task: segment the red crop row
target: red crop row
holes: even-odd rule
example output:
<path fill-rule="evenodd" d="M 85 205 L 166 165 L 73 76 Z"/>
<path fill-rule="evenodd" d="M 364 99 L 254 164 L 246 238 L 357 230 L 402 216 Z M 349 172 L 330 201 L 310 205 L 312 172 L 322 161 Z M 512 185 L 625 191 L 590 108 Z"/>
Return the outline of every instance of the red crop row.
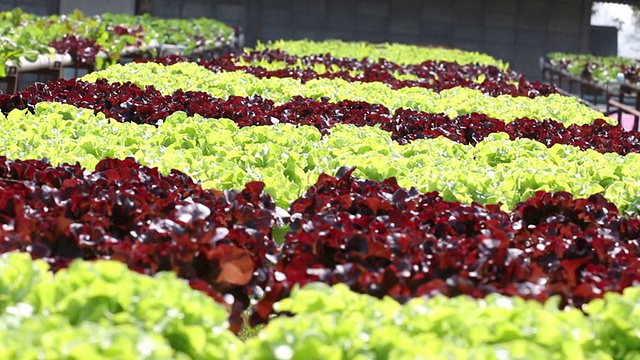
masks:
<path fill-rule="evenodd" d="M 460 86 L 479 90 L 492 96 L 504 95 L 536 97 L 557 93 L 555 85 L 527 81 L 524 76 L 512 70 L 504 71 L 492 65 L 469 64 L 441 61 L 427 61 L 417 64 L 402 66 L 384 59 L 373 61 L 367 59 L 361 60 L 342 58 L 336 58 L 328 54 L 323 55 L 299 56 L 288 54 L 280 50 L 266 50 L 225 55 L 221 57 L 198 61 L 201 65 L 217 72 L 224 71 L 244 71 L 258 77 L 291 77 L 305 82 L 319 78 L 340 78 L 348 81 L 375 82 L 382 82 L 394 89 L 409 87 L 421 87 L 440 91 Z M 70 54 L 76 66 L 96 64 L 96 57 L 101 48 L 95 41 L 72 35 L 67 35 L 61 39 L 52 41 L 49 45 L 55 49 L 58 54 Z M 240 66 L 235 64 L 241 59 L 248 62 L 265 60 L 269 62 L 281 61 L 290 65 L 296 64 L 298 60 L 305 66 L 324 65 L 328 68 L 336 66 L 341 70 L 334 72 L 319 73 L 309 68 L 304 69 L 289 67 L 279 70 L 270 70 L 257 66 Z M 191 61 L 188 57 L 173 55 L 152 60 L 140 59 L 135 61 L 153 61 L 165 64 L 171 64 L 182 61 Z M 135 37 L 139 45 L 141 28 L 132 30 L 117 26 L 113 31 L 118 35 L 130 35 Z M 420 80 L 400 80 L 392 74 L 395 73 L 416 75 Z M 360 75 L 350 75 L 351 70 L 361 71 Z M 485 78 L 481 81 L 477 81 L 481 76 Z"/>
<path fill-rule="evenodd" d="M 95 41 L 88 39 L 79 37 L 75 35 L 66 35 L 61 39 L 53 41 L 48 45 L 55 49 L 56 53 L 61 54 L 69 54 L 73 60 L 74 66 L 94 65 L 96 62 L 96 57 L 101 49 L 101 47 L 95 43 Z"/>
<path fill-rule="evenodd" d="M 404 66 L 382 59 L 374 61 L 366 59 L 361 61 L 355 59 L 335 58 L 329 54 L 297 57 L 278 50 L 267 50 L 260 52 L 256 51 L 238 54 L 227 54 L 221 57 L 198 61 L 200 65 L 215 72 L 230 71 L 243 71 L 260 78 L 294 78 L 306 82 L 317 78 L 341 79 L 351 82 L 382 82 L 394 89 L 409 87 L 420 87 L 440 91 L 456 87 L 464 87 L 478 90 L 492 96 L 503 95 L 537 97 L 557 93 L 557 89 L 554 84 L 545 84 L 527 81 L 523 75 L 512 70 L 504 71 L 492 65 L 468 64 L 459 64 L 455 62 L 437 61 L 426 61 L 419 64 Z M 283 61 L 290 65 L 300 60 L 303 66 L 324 65 L 328 68 L 335 66 L 339 67 L 340 71 L 329 71 L 319 73 L 310 68 L 287 67 L 279 70 L 269 70 L 259 66 L 237 65 L 239 58 L 249 62 L 265 60 L 269 62 Z M 191 61 L 186 57 L 171 55 L 166 57 L 150 60 L 137 60 L 142 62 L 152 61 L 168 65 L 184 61 Z M 394 72 L 415 75 L 420 80 L 400 80 L 394 76 Z M 356 75 L 349 74 L 353 69 L 361 72 Z"/>
<path fill-rule="evenodd" d="M 547 193 L 541 192 L 517 206 L 511 215 L 501 211 L 497 205 L 466 205 L 444 201 L 436 192 L 423 194 L 414 189 L 407 190 L 399 187 L 394 178 L 381 182 L 354 179 L 351 175 L 353 169 L 341 168 L 336 178 L 322 174 L 317 183 L 291 205 L 291 231 L 287 235 L 275 268 L 276 280 L 256 307 L 251 319 L 252 324 L 264 323 L 273 310 L 273 303 L 287 296 L 293 286 L 318 281 L 330 284 L 345 283 L 354 291 L 379 297 L 390 296 L 403 303 L 413 297 L 440 294 L 451 296 L 465 294 L 477 298 L 496 293 L 543 301 L 554 295 L 562 297 L 561 306 L 580 306 L 608 291 L 619 291 L 640 281 L 640 219 L 620 217 L 615 206 L 598 194 L 586 199 L 575 199 L 567 192 Z"/>
<path fill-rule="evenodd" d="M 435 193 L 420 194 L 416 189 L 401 189 L 393 178 L 380 182 L 352 178 L 352 169 L 342 168 L 336 177 L 321 175 L 317 183 L 290 206 L 290 217 L 277 209 L 260 182 L 248 183 L 242 192 L 205 190 L 177 170 L 165 176 L 130 159 L 120 160 L 104 159 L 90 172 L 77 165 L 52 166 L 42 160 L 10 161 L 0 156 L 0 252 L 19 250 L 49 261 L 54 271 L 66 266 L 73 259 L 111 259 L 125 262 L 130 268 L 149 275 L 168 269 L 219 301 L 233 302 L 230 321 L 234 330 L 240 329 L 242 310 L 248 307 L 252 299 L 261 299 L 251 320 L 255 323 L 266 321 L 273 310 L 272 303 L 287 296 L 294 285 L 318 281 L 347 283 L 353 290 L 379 297 L 389 295 L 403 302 L 414 296 L 467 294 L 478 298 L 496 292 L 543 301 L 553 295 L 561 295 L 563 306 L 578 306 L 609 291 L 619 291 L 640 281 L 640 219 L 620 216 L 615 206 L 596 194 L 588 199 L 573 199 L 569 193 L 539 193 L 517 206 L 511 215 L 500 210 L 498 205 L 466 205 L 444 201 Z M 275 245 L 272 230 L 286 221 L 291 227 L 282 247 Z"/>
<path fill-rule="evenodd" d="M 392 134 L 392 138 L 401 144 L 405 144 L 416 139 L 425 139 L 443 136 L 461 143 L 474 145 L 493 132 L 507 132 L 512 139 L 529 138 L 551 146 L 555 144 L 564 144 L 576 146 L 584 150 L 591 149 L 601 152 L 614 152 L 622 155 L 640 151 L 640 140 L 637 133 L 624 131 L 621 127 L 609 125 L 602 120 L 596 120 L 594 124 L 565 126 L 555 121 L 540 121 L 524 118 L 507 123 L 481 114 L 462 115 L 452 119 L 443 114 L 432 114 L 410 110 L 399 109 L 392 113 L 388 108 L 378 104 L 346 100 L 335 103 L 326 100 L 316 101 L 298 96 L 277 107 L 272 101 L 258 96 L 250 97 L 233 96 L 226 100 L 213 97 L 205 92 L 176 92 L 172 95 L 164 96 L 152 87 L 140 88 L 132 83 L 118 84 L 100 80 L 94 83 L 61 79 L 53 82 L 35 84 L 15 95 L 0 95 L 0 109 L 5 115 L 14 109 L 34 109 L 36 103 L 43 101 L 66 103 L 100 112 L 119 121 L 143 124 L 154 124 L 177 111 L 183 111 L 190 115 L 198 114 L 210 118 L 228 118 L 236 122 L 239 126 L 272 125 L 275 119 L 281 123 L 315 126 L 325 135 L 335 123 L 352 124 L 358 126 L 378 126 Z"/>
<path fill-rule="evenodd" d="M 189 177 L 177 171 L 165 176 L 130 159 L 101 161 L 93 172 L 86 172 L 77 164 L 54 167 L 43 161 L 10 161 L 0 156 L 0 240 L 0 252 L 19 250 L 31 253 L 32 257 L 47 259 L 54 271 L 67 266 L 72 259 L 111 259 L 125 262 L 132 270 L 151 275 L 161 271 L 173 271 L 179 276 L 190 281 L 192 287 L 206 292 L 220 302 L 224 300 L 221 293 L 234 299 L 231 321 L 237 330 L 242 323 L 241 311 L 249 306 L 250 299 L 260 296 L 267 285 L 269 258 L 275 256 L 278 250 L 270 232 L 277 222 L 274 201 L 263 191 L 264 183 L 248 183 L 242 192 L 228 191 L 204 190 Z"/>

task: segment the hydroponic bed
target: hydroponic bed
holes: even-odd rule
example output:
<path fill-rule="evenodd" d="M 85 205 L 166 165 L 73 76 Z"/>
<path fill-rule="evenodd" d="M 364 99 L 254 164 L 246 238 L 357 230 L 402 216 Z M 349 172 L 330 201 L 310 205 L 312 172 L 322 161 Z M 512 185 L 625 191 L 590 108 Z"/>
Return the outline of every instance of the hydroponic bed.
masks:
<path fill-rule="evenodd" d="M 34 85 L 18 94 L 0 97 L 0 251 L 7 254 L 0 259 L 0 352 L 8 358 L 382 359 L 451 358 L 632 358 L 640 354 L 639 220 L 640 189 L 638 133 L 625 131 L 574 98 L 559 95 L 553 85 L 530 82 L 503 63 L 486 55 L 457 50 L 392 44 L 282 41 L 196 64 L 176 56 L 108 68 L 81 78 Z M 259 325 L 257 334 L 246 327 Z"/>

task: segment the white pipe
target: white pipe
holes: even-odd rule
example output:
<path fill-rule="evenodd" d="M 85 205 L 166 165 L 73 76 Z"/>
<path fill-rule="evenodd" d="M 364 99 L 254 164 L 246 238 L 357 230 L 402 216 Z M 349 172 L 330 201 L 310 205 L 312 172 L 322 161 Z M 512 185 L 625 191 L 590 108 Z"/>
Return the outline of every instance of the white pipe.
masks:
<path fill-rule="evenodd" d="M 9 60 L 4 63 L 7 70 L 11 67 L 18 67 L 18 72 L 23 71 L 31 71 L 45 69 L 56 69 L 56 62 L 59 62 L 59 67 L 69 67 L 74 65 L 74 62 L 72 58 L 69 54 L 51 54 L 53 55 L 40 54 L 35 61 L 29 61 L 24 57 L 20 57 L 17 63 L 13 60 Z M 148 47 L 143 44 L 139 47 L 133 46 L 128 46 L 123 49 L 122 55 L 126 55 L 138 52 L 142 49 L 151 47 L 157 47 L 160 55 L 175 54 L 184 54 L 185 46 L 183 45 L 178 45 L 166 44 L 160 45 L 156 40 L 152 40 Z M 98 52 L 97 56 L 103 58 L 107 58 L 108 54 L 101 50 Z M 200 47 L 194 50 L 194 53 L 199 53 L 208 50 L 204 47 Z"/>
<path fill-rule="evenodd" d="M 12 60 L 8 60 L 4 65 L 8 68 L 14 66 L 18 68 L 18 71 L 31 71 L 43 69 L 56 69 L 56 62 L 59 62 L 59 67 L 63 67 L 73 65 L 74 62 L 69 54 L 60 54 L 46 55 L 40 54 L 35 61 L 29 61 L 24 56 L 20 57 L 18 63 Z"/>

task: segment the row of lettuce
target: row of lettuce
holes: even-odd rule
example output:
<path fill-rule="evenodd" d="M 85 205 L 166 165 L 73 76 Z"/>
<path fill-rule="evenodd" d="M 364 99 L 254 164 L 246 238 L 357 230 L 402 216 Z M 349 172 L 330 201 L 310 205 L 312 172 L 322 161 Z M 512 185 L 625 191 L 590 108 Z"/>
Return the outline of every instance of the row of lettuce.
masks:
<path fill-rule="evenodd" d="M 231 27 L 217 20 L 204 18 L 196 19 L 164 19 L 152 17 L 147 14 L 139 16 L 106 13 L 99 16 L 85 16 L 79 11 L 65 15 L 40 16 L 23 12 L 18 8 L 0 13 L 0 65 L 10 60 L 19 65 L 21 57 L 28 61 L 35 61 L 39 55 L 70 54 L 76 65 L 96 64 L 99 69 L 110 63 L 118 61 L 123 53 L 130 52 L 148 53 L 155 58 L 165 45 L 179 48 L 179 52 L 187 54 L 196 51 L 235 47 L 237 40 L 235 32 Z M 6 73 L 4 66 L 0 66 L 0 78 Z M 98 56 L 99 51 L 104 54 Z"/>
<path fill-rule="evenodd" d="M 263 51 L 275 50 L 297 56 L 324 56 L 361 61 L 377 61 L 381 59 L 402 65 L 414 65 L 429 60 L 435 61 L 456 62 L 460 64 L 468 64 L 477 63 L 487 65 L 492 65 L 504 70 L 508 70 L 508 64 L 487 54 L 445 47 L 423 46 L 394 43 L 347 42 L 339 40 L 312 41 L 308 40 L 278 40 L 265 43 L 258 43 L 254 49 L 244 49 L 248 50 Z"/>
<path fill-rule="evenodd" d="M 611 56 L 599 56 L 587 54 L 576 54 L 555 52 L 547 55 L 548 65 L 553 69 L 565 71 L 576 77 L 592 80 L 603 85 L 625 81 L 634 84 L 638 84 L 639 80 L 640 66 L 640 60 L 631 58 Z"/>
<path fill-rule="evenodd" d="M 250 96 L 230 96 L 226 98 L 212 97 L 209 93 L 179 90 L 169 95 L 163 95 L 152 87 L 141 88 L 134 84 L 109 83 L 105 79 L 94 82 L 61 79 L 50 83 L 38 83 L 12 96 L 0 96 L 0 111 L 6 116 L 14 109 L 34 111 L 36 104 L 43 102 L 56 102 L 92 110 L 119 122 L 130 122 L 138 124 L 157 125 L 165 121 L 168 116 L 178 112 L 214 119 L 227 118 L 233 121 L 240 127 L 281 124 L 308 125 L 315 127 L 321 134 L 326 135 L 334 125 L 375 126 L 390 133 L 393 140 L 403 145 L 417 139 L 427 139 L 442 136 L 459 143 L 474 145 L 491 134 L 501 132 L 508 134 L 511 139 L 528 138 L 550 146 L 557 144 L 572 145 L 584 150 L 589 149 L 604 153 L 613 152 L 622 155 L 638 151 L 640 145 L 635 132 L 625 132 L 623 128 L 600 119 L 588 124 L 566 124 L 553 120 L 540 121 L 528 118 L 520 118 L 506 121 L 475 113 L 461 115 L 453 118 L 441 113 L 437 114 L 409 109 L 390 109 L 382 105 L 359 101 L 347 100 L 332 102 L 327 99 L 316 100 L 297 96 L 279 105 L 258 95 Z"/>
<path fill-rule="evenodd" d="M 42 102 L 36 105 L 34 114 L 26 110 L 14 110 L 0 122 L 4 136 L 0 141 L 0 152 L 11 159 L 36 159 L 47 158 L 55 164 L 80 162 L 84 167 L 93 168 L 101 159 L 134 157 L 143 164 L 156 167 L 165 175 L 175 168 L 202 182 L 205 188 L 223 189 L 241 189 L 247 182 L 260 181 L 266 182 L 266 191 L 285 209 L 312 184 L 322 172 L 333 174 L 342 166 L 357 166 L 356 176 L 379 180 L 395 176 L 403 187 L 416 187 L 421 191 L 439 191 L 446 200 L 467 203 L 493 204 L 501 202 L 507 210 L 539 191 L 567 191 L 581 198 L 600 192 L 624 212 L 636 212 L 640 191 L 640 179 L 636 170 L 640 157 L 637 153 L 621 154 L 581 149 L 575 146 L 559 144 L 548 147 L 543 143 L 525 138 L 511 140 L 507 134 L 496 131 L 474 145 L 465 145 L 443 137 L 415 140 L 403 146 L 392 140 L 390 133 L 376 127 L 335 124 L 325 137 L 315 127 L 286 124 L 240 127 L 229 119 L 213 119 L 177 112 L 167 117 L 157 126 L 112 122 L 102 114 L 64 104 Z"/>
<path fill-rule="evenodd" d="M 462 294 L 480 297 L 495 292 L 545 301 L 549 296 L 560 295 L 564 305 L 578 307 L 608 291 L 619 291 L 637 283 L 639 219 L 620 215 L 616 206 L 600 195 L 575 200 L 568 192 L 537 192 L 507 213 L 497 205 L 464 204 L 446 200 L 436 192 L 422 193 L 414 188 L 401 188 L 393 177 L 382 182 L 353 178 L 354 168 L 339 168 L 335 177 L 324 174 L 285 210 L 276 206 L 262 182 L 248 182 L 240 191 L 204 189 L 184 173 L 174 170 L 167 176 L 131 160 L 104 159 L 90 172 L 78 165 L 53 166 L 43 161 L 9 161 L 2 157 L 2 251 L 26 251 L 36 258 L 48 259 L 53 272 L 65 267 L 74 259 L 110 259 L 125 262 L 132 269 L 149 275 L 170 270 L 219 301 L 232 304 L 231 325 L 235 331 L 242 325 L 240 314 L 254 300 L 262 299 L 251 322 L 267 322 L 273 303 L 286 297 L 294 286 L 316 281 L 350 284 L 352 289 L 379 297 L 391 296 L 402 303 L 412 297 L 440 293 L 452 296 Z"/>
<path fill-rule="evenodd" d="M 343 283 L 332 287 L 317 282 L 293 291 L 290 297 L 278 304 L 278 309 L 296 316 L 276 318 L 255 337 L 243 342 L 227 329 L 226 310 L 199 291 L 191 290 L 171 273 L 163 272 L 153 278 L 130 271 L 123 265 L 113 261 L 77 262 L 52 276 L 43 260 L 32 261 L 27 254 L 12 253 L 0 257 L 1 278 L 0 347 L 6 359 L 81 359 L 89 356 L 96 359 L 122 358 L 153 359 L 295 359 L 299 358 L 366 359 L 415 359 L 476 358 L 489 359 L 542 357 L 552 359 L 617 359 L 637 356 L 640 350 L 636 335 L 639 329 L 637 305 L 640 301 L 640 288 L 627 288 L 623 294 L 609 293 L 583 307 L 586 315 L 576 309 L 558 310 L 556 299 L 545 304 L 493 294 L 482 300 L 474 300 L 464 296 L 449 298 L 439 295 L 430 299 L 416 298 L 402 306 L 390 298 L 380 299 L 352 292 Z"/>
<path fill-rule="evenodd" d="M 337 78 L 333 79 L 322 78 L 305 82 L 292 78 L 261 78 L 239 71 L 215 73 L 195 63 L 183 62 L 169 66 L 155 63 L 134 63 L 112 66 L 107 69 L 85 75 L 82 80 L 92 82 L 105 78 L 111 82 L 126 83 L 133 83 L 141 87 L 152 86 L 162 94 L 169 95 L 179 90 L 205 92 L 215 97 L 226 98 L 230 96 L 249 96 L 257 94 L 272 101 L 276 104 L 281 104 L 297 96 L 307 97 L 316 100 L 324 98 L 334 101 L 346 100 L 363 101 L 383 105 L 390 109 L 406 108 L 431 113 L 443 113 L 451 117 L 474 112 L 501 119 L 512 119 L 528 117 L 541 120 L 550 119 L 569 124 L 574 123 L 578 124 L 591 123 L 595 119 L 604 117 L 601 113 L 584 106 L 578 99 L 557 94 L 535 97 L 502 95 L 495 97 L 488 96 L 479 90 L 456 87 L 438 92 L 420 87 L 406 87 L 395 90 L 380 82 L 351 82 Z"/>
<path fill-rule="evenodd" d="M 432 354 L 467 357 L 478 351 L 492 359 L 505 352 L 515 357 L 532 353 L 560 358 L 573 353 L 590 359 L 633 354 L 637 331 L 633 316 L 611 323 L 621 312 L 630 314 L 636 306 L 633 284 L 638 282 L 640 220 L 618 215 L 617 208 L 599 196 L 574 200 L 569 193 L 538 193 L 508 214 L 493 206 L 467 205 L 445 201 L 436 193 L 420 194 L 416 189 L 401 189 L 393 179 L 382 182 L 354 179 L 351 169 L 341 169 L 335 177 L 325 175 L 285 212 L 277 208 L 259 183 L 249 183 L 242 192 L 205 190 L 176 170 L 166 177 L 131 160 L 103 160 L 91 173 L 74 164 L 55 167 L 40 161 L 3 162 L 3 250 L 30 253 L 21 260 L 32 265 L 30 257 L 45 259 L 40 272 L 55 268 L 59 279 L 67 277 L 64 267 L 78 268 L 71 287 L 45 279 L 46 291 L 8 279 L 1 288 L 14 307 L 2 306 L 9 315 L 6 353 L 18 358 L 41 357 L 43 351 L 110 356 L 136 351 L 138 357 L 156 358 L 164 351 L 178 351 L 192 358 L 231 358 L 234 350 L 246 348 L 248 358 L 291 358 L 304 355 L 378 358 Z M 199 321 L 182 308 L 195 309 L 184 282 L 166 291 L 184 294 L 175 306 L 163 292 L 146 287 L 176 275 L 188 281 L 201 297 L 220 301 L 217 329 L 205 324 L 202 306 L 196 307 Z M 240 314 L 255 300 L 251 323 L 265 322 L 272 314 L 305 314 L 271 321 L 261 333 L 243 345 L 221 334 L 227 328 L 237 331 L 242 321 Z M 116 260 L 141 273 L 157 277 L 139 277 L 146 285 L 126 285 L 125 266 L 104 265 L 109 285 L 96 280 L 87 262 L 71 263 L 76 258 Z M 317 295 L 306 286 L 319 281 L 326 284 L 347 284 L 358 292 L 389 299 L 381 301 L 347 292 L 347 287 Z M 33 278 L 21 267 L 12 263 L 4 274 L 26 280 Z M 601 323 L 580 313 L 591 308 L 606 313 Z M 480 303 L 472 299 L 499 293 L 533 302 L 492 296 Z M 415 314 L 401 316 L 417 302 L 421 304 Z M 114 341 L 97 343 L 95 331 Z M 538 335 L 549 326 L 557 331 L 551 336 Z M 428 348 L 415 349 L 415 341 L 428 343 Z M 440 294 L 430 301 L 409 299 Z M 148 337 L 149 329 L 167 339 Z M 289 217 L 290 229 L 278 229 Z M 389 337 L 385 332 L 402 333 L 407 336 Z M 354 306 L 357 300 L 373 314 Z M 136 313 L 136 320 L 130 320 L 127 311 Z M 607 304 L 596 300 L 606 294 Z M 308 290 L 296 295 L 297 286 Z M 560 322 L 567 330 L 557 330 Z M 345 302 L 331 305 L 338 298 Z"/>
<path fill-rule="evenodd" d="M 558 94 L 494 94 L 475 87 L 392 86 L 387 75 L 419 82 L 423 75 L 410 59 L 449 56 L 456 50 L 369 44 L 278 42 L 279 51 L 264 49 L 201 66 L 175 59 L 113 67 L 81 79 L 36 85 L 17 95 L 1 97 L 0 182 L 1 252 L 28 252 L 37 262 L 19 254 L 6 255 L 2 283 L 4 352 L 14 358 L 134 357 L 143 358 L 489 358 L 545 356 L 552 358 L 618 358 L 637 355 L 637 329 L 633 314 L 638 300 L 640 220 L 636 216 L 640 192 L 636 135 L 607 124 L 602 115 Z M 527 85 L 500 64 L 479 54 L 458 53 L 494 67 L 484 76 Z M 269 323 L 258 335 L 242 343 L 231 333 L 240 331 L 248 309 L 250 325 Z M 286 74 L 318 65 L 335 74 L 352 71 L 349 76 L 299 77 Z M 472 65 L 451 78 L 470 76 L 466 84 L 482 82 L 482 76 Z M 389 74 L 360 83 L 359 76 L 386 68 Z M 74 259 L 99 260 L 92 264 Z M 326 48 L 331 55 L 317 55 Z"/>
<path fill-rule="evenodd" d="M 493 64 L 473 63 L 459 63 L 459 58 L 465 58 L 453 50 L 443 50 L 439 58 L 448 60 L 428 60 L 418 64 L 401 65 L 383 58 L 375 60 L 365 58 L 361 60 L 349 58 L 339 58 L 330 54 L 320 55 L 297 55 L 288 53 L 281 50 L 266 49 L 261 51 L 256 50 L 240 53 L 227 54 L 215 58 L 198 60 L 198 64 L 214 72 L 239 70 L 261 78 L 284 77 L 299 79 L 303 82 L 320 78 L 338 78 L 349 81 L 374 82 L 384 83 L 394 89 L 409 87 L 421 87 L 439 91 L 456 87 L 472 88 L 494 96 L 504 95 L 537 97 L 558 92 L 554 85 L 527 81 L 522 74 L 510 69 L 503 69 Z M 151 60 L 135 60 L 141 62 L 151 61 L 169 65 L 190 60 L 186 56 L 172 55 Z"/>

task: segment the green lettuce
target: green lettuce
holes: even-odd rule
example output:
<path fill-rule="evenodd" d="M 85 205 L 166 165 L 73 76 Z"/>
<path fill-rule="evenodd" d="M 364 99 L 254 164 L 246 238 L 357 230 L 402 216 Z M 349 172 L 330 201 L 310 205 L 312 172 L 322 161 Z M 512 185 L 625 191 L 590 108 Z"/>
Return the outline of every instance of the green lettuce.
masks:
<path fill-rule="evenodd" d="M 578 309 L 558 310 L 557 298 L 543 305 L 535 301 L 526 301 L 520 298 L 491 295 L 479 301 L 465 296 L 449 298 L 439 295 L 431 299 L 417 298 L 402 306 L 389 298 L 377 299 L 368 295 L 355 294 L 344 284 L 337 284 L 332 287 L 321 283 L 314 283 L 293 291 L 290 297 L 276 304 L 277 310 L 293 312 L 296 316 L 273 319 L 256 337 L 246 341 L 246 357 L 250 359 L 276 358 L 281 359 L 323 358 L 346 359 L 525 359 L 534 358 L 557 359 L 609 359 L 635 355 L 635 344 L 629 347 L 618 346 L 622 341 L 603 344 L 608 339 L 601 329 L 602 322 L 585 317 Z M 619 301 L 636 299 L 630 290 L 623 295 L 613 293 L 610 298 Z M 640 330 L 639 325 L 624 329 L 630 333 Z M 618 329 L 607 335 L 623 334 Z"/>
<path fill-rule="evenodd" d="M 242 188 L 248 181 L 264 181 L 267 192 L 274 197 L 278 205 L 285 208 L 315 182 L 321 172 L 333 174 L 342 166 L 357 166 L 356 176 L 378 180 L 395 176 L 402 187 L 416 187 L 421 191 L 439 191 L 445 200 L 488 204 L 502 202 L 507 211 L 539 190 L 552 191 L 567 190 L 577 197 L 586 197 L 600 192 L 623 211 L 636 212 L 640 201 L 640 174 L 634 170 L 640 165 L 640 155 L 634 153 L 623 156 L 613 153 L 602 153 L 559 144 L 549 148 L 541 143 L 528 139 L 510 140 L 506 133 L 494 133 L 475 146 L 463 145 L 442 137 L 415 141 L 407 145 L 400 145 L 391 139 L 390 134 L 376 127 L 357 127 L 350 125 L 338 125 L 332 128 L 330 135 L 322 136 L 315 127 L 282 124 L 239 128 L 235 123 L 227 119 L 207 119 L 200 116 L 188 117 L 182 112 L 174 113 L 158 126 L 118 123 L 92 111 L 55 103 L 38 103 L 34 114 L 17 110 L 11 112 L 6 121 L 0 121 L 0 151 L 10 158 L 35 159 L 47 157 L 54 163 L 80 163 L 91 170 L 104 157 L 124 158 L 132 156 L 142 163 L 157 168 L 165 174 L 176 168 L 202 182 L 205 188 L 225 189 Z"/>
<path fill-rule="evenodd" d="M 2 303 L 0 310 L 0 351 L 4 358 L 26 359 L 47 358 L 83 359 L 90 358 L 131 358 L 166 359 L 177 358 L 206 359 L 236 359 L 243 343 L 228 330 L 226 309 L 201 292 L 193 290 L 173 273 L 163 272 L 152 278 L 129 270 L 120 262 L 103 260 L 94 262 L 78 260 L 54 275 L 46 271 L 48 265 L 42 260 L 32 261 L 28 253 L 7 253 L 0 258 L 0 269 L 4 270 L 0 279 Z"/>
<path fill-rule="evenodd" d="M 329 53 L 337 58 L 351 58 L 362 60 L 366 58 L 375 61 L 381 58 L 404 65 L 417 64 L 428 60 L 456 62 L 461 64 L 478 63 L 497 66 L 502 69 L 508 69 L 507 64 L 486 54 L 457 49 L 429 46 L 421 46 L 397 43 L 348 42 L 337 40 L 314 41 L 305 39 L 306 40 L 279 40 L 265 43 L 259 42 L 253 50 L 278 49 L 294 55 L 304 56 L 309 55 L 321 55 Z"/>
<path fill-rule="evenodd" d="M 539 120 L 552 119 L 565 124 L 588 124 L 599 118 L 614 123 L 613 119 L 608 118 L 598 111 L 593 110 L 582 104 L 579 99 L 558 94 L 533 98 L 504 95 L 493 97 L 473 89 L 457 87 L 439 92 L 419 87 L 410 87 L 394 90 L 381 82 L 353 83 L 340 79 L 316 79 L 303 84 L 298 80 L 291 78 L 259 78 L 241 71 L 217 73 L 208 70 L 194 63 L 184 62 L 168 66 L 155 63 L 131 63 L 124 65 L 114 65 L 105 70 L 84 75 L 81 80 L 93 82 L 104 77 L 112 82 L 131 82 L 143 87 L 152 85 L 163 94 L 171 94 L 180 89 L 184 91 L 204 91 L 216 97 L 226 98 L 232 95 L 241 96 L 259 95 L 272 100 L 277 104 L 287 102 L 295 96 L 308 97 L 317 100 L 326 97 L 333 101 L 350 100 L 381 104 L 393 111 L 400 108 L 412 109 L 432 113 L 444 113 L 451 117 L 477 112 L 509 122 L 517 118 L 526 117 Z"/>

